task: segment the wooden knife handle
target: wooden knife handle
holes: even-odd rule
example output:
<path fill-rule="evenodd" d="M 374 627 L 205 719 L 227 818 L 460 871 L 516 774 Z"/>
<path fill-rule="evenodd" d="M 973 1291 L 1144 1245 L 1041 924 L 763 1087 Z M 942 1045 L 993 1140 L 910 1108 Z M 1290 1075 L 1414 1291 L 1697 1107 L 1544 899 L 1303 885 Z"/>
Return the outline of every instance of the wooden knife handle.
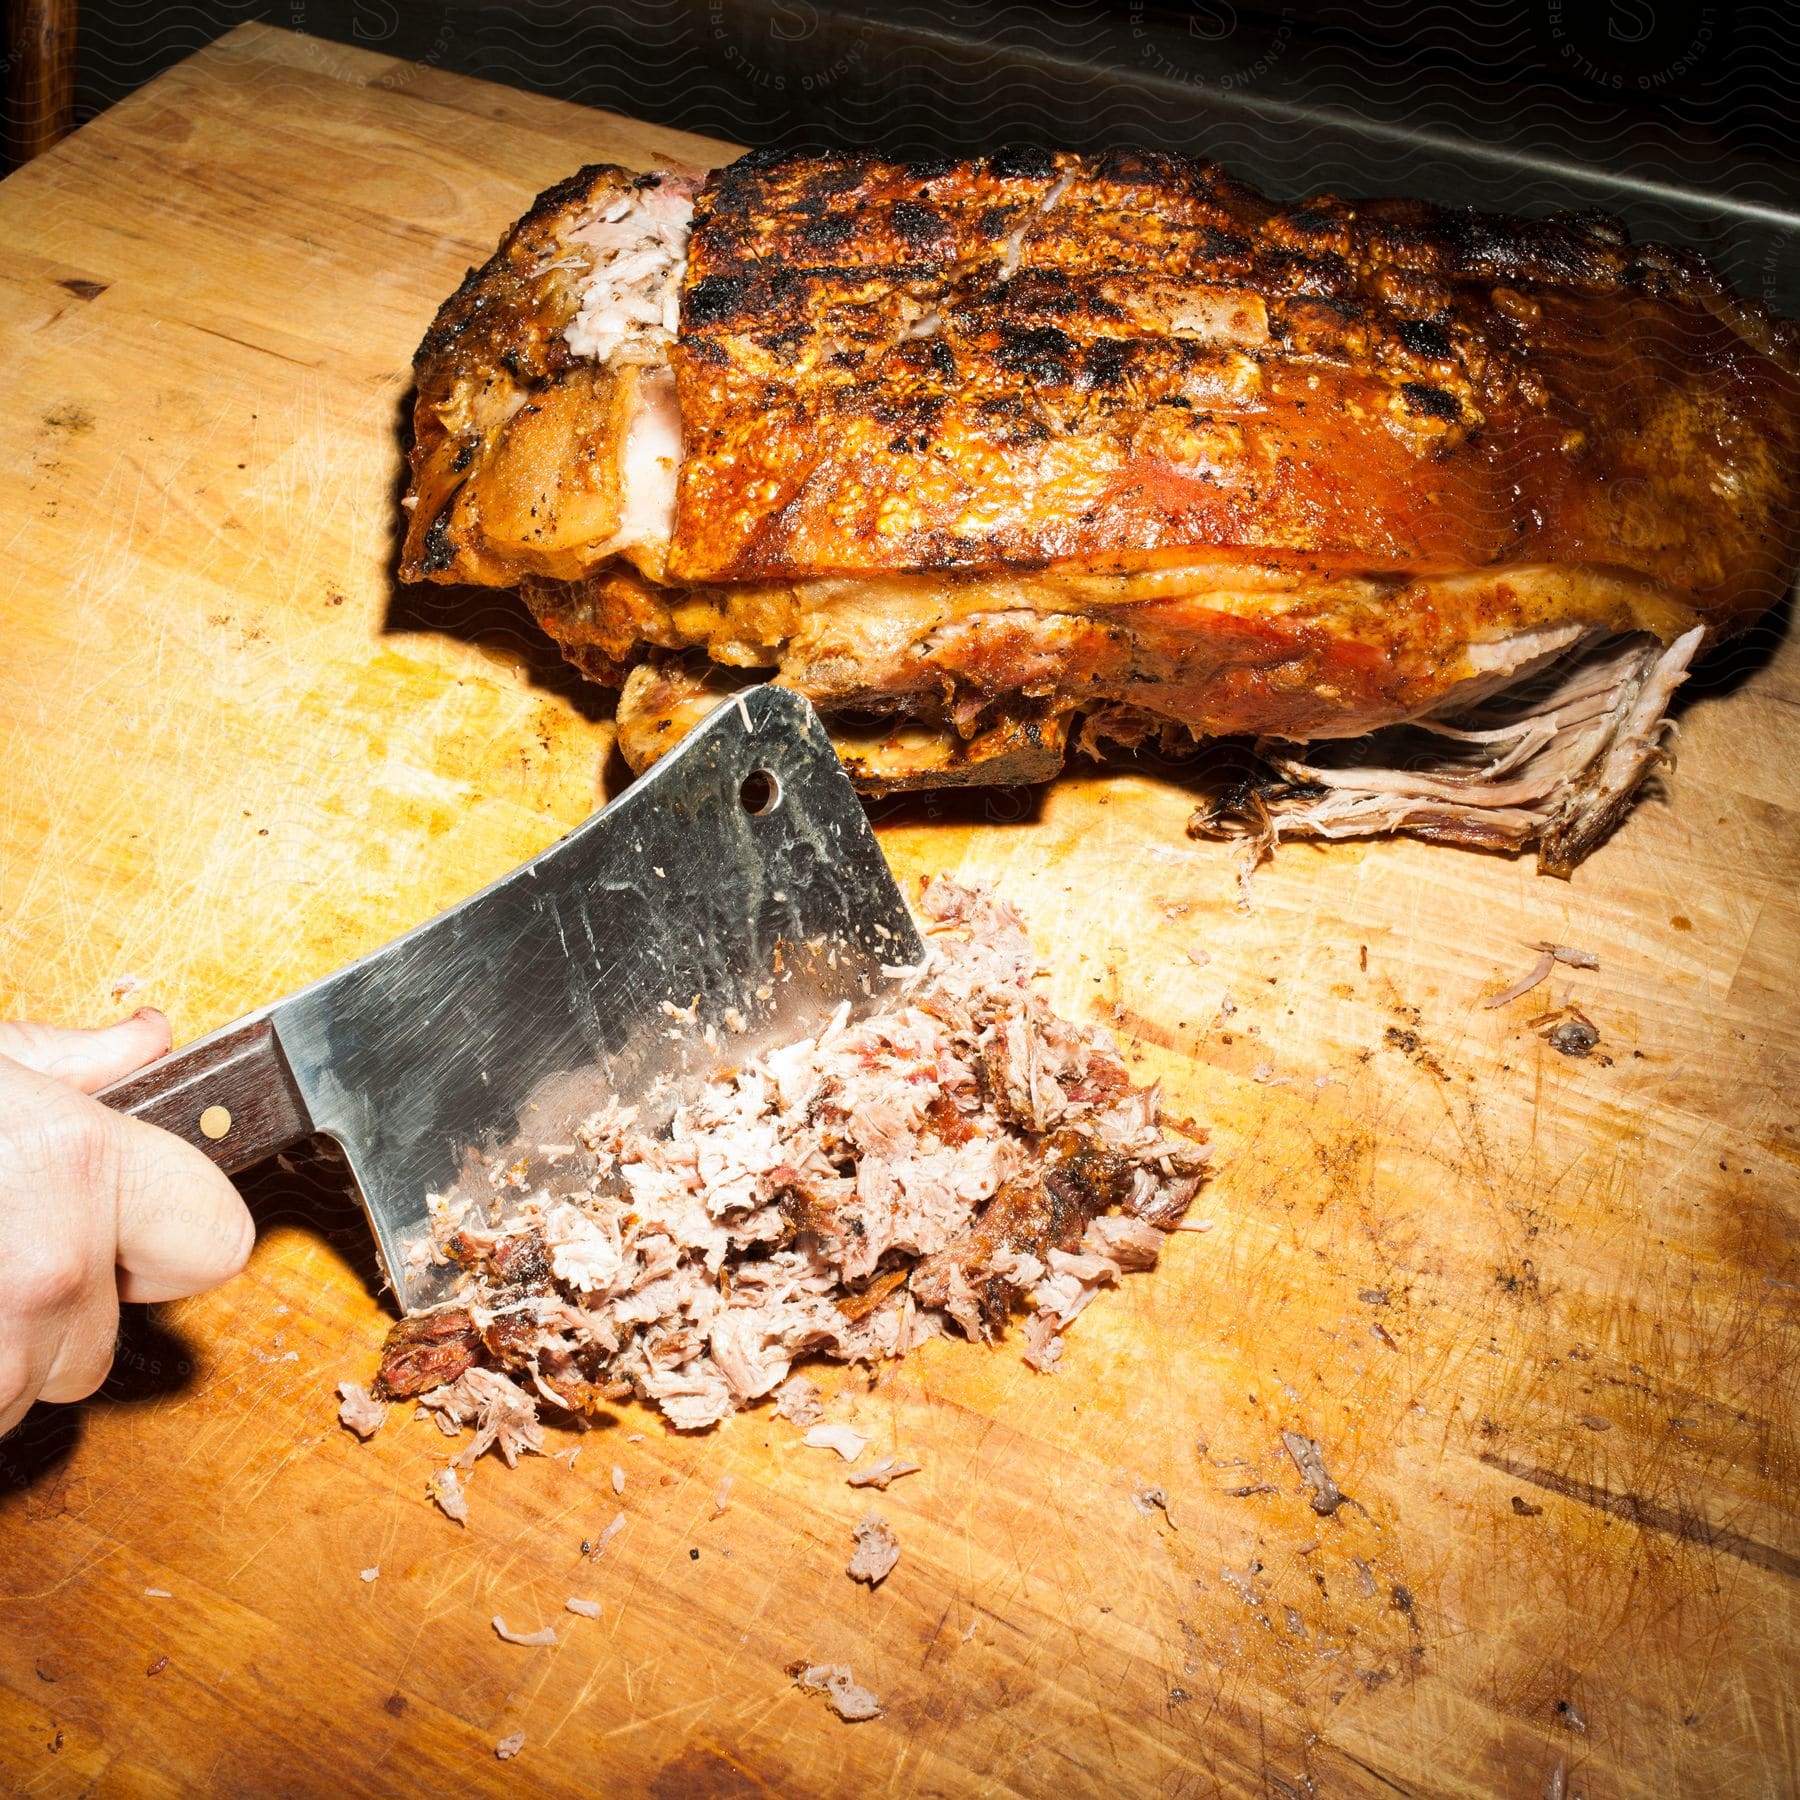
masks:
<path fill-rule="evenodd" d="M 116 1110 L 169 1131 L 201 1150 L 227 1174 L 234 1174 L 310 1134 L 312 1123 L 269 1020 L 265 1017 L 196 1041 L 97 1093 L 96 1098 Z"/>

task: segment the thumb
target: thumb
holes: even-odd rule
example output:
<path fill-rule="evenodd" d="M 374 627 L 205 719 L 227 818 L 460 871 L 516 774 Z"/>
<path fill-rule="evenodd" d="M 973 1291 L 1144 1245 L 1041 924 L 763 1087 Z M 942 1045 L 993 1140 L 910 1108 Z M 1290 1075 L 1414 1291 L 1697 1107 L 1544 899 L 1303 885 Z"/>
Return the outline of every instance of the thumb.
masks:
<path fill-rule="evenodd" d="M 118 1214 L 117 1266 L 120 1298 L 132 1302 L 155 1302 L 202 1292 L 230 1278 L 244 1266 L 254 1242 L 254 1223 L 235 1186 L 199 1151 L 168 1132 L 122 1115 L 108 1114 L 108 1124 L 114 1135 Z"/>
<path fill-rule="evenodd" d="M 160 1011 L 146 1007 L 113 1025 L 93 1031 L 29 1023 L 0 1023 L 0 1055 L 87 1093 L 93 1093 L 167 1053 L 171 1042 L 170 1024 Z"/>

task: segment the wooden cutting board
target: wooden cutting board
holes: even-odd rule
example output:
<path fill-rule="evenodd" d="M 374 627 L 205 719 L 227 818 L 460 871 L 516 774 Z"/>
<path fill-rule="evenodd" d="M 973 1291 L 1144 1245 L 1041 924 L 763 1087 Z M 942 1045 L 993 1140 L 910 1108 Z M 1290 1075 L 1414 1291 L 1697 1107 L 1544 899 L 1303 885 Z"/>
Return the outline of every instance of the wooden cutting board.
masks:
<path fill-rule="evenodd" d="M 1088 771 L 1043 794 L 910 805 L 881 822 L 897 868 L 988 879 L 1027 910 L 1062 1008 L 1110 1024 L 1178 1111 L 1212 1122 L 1218 1170 L 1162 1266 L 1091 1307 L 1055 1377 L 958 1343 L 832 1389 L 832 1412 L 924 1468 L 876 1501 L 903 1543 L 898 1572 L 872 1593 L 843 1574 L 863 1496 L 836 1459 L 761 1412 L 701 1438 L 667 1434 L 641 1409 L 557 1446 L 579 1457 L 478 1468 L 465 1530 L 424 1501 L 444 1440 L 399 1414 L 365 1447 L 334 1424 L 333 1383 L 369 1376 L 386 1323 L 359 1218 L 327 1164 L 264 1170 L 249 1186 L 264 1229 L 249 1272 L 218 1294 L 127 1320 L 116 1377 L 91 1404 L 40 1410 L 0 1450 L 0 1781 L 15 1792 L 285 1794 L 530 1789 L 547 1793 L 1788 1794 L 1799 1779 L 1800 1140 L 1795 1117 L 1800 652 L 1763 643 L 1743 672 L 1686 708 L 1678 773 L 1567 886 L 1505 860 L 1403 843 L 1283 850 L 1240 910 L 1230 851 L 1183 835 L 1191 798 L 1173 773 Z M 616 774 L 604 699 L 567 676 L 509 596 L 401 589 L 392 582 L 408 357 L 436 304 L 537 190 L 588 159 L 718 161 L 724 147 L 253 25 L 176 68 L 0 187 L 6 559 L 0 567 L 0 1013 L 91 1023 L 155 1002 L 185 1039 L 369 949 L 501 873 L 578 821 Z M 885 1703 L 879 1721 L 842 1725 L 783 1673 L 799 1657 L 847 1664 Z M 1528 965 L 1539 938 L 1591 949 L 1601 964 L 1494 1011 L 1479 1003 Z M 1569 991 L 1603 1032 L 1599 1054 L 1566 1059 L 1530 1023 Z M 1281 1432 L 1309 1436 L 1354 1504 L 1316 1514 Z M 557 1625 L 554 1649 L 501 1643 L 492 1619 Z M 580 1552 L 621 1511 L 627 1524 L 596 1564 Z"/>

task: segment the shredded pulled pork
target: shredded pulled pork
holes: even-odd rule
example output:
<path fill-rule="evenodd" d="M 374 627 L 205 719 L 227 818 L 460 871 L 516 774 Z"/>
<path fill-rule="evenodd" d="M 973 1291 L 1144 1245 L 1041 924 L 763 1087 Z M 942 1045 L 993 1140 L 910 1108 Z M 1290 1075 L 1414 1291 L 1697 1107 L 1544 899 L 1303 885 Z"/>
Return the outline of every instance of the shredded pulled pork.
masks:
<path fill-rule="evenodd" d="M 582 222 L 571 236 L 590 259 L 577 314 L 564 330 L 565 340 L 572 354 L 609 364 L 616 361 L 646 363 L 665 359 L 678 329 L 680 288 L 692 211 L 693 184 L 675 176 L 640 185 L 611 199 L 598 214 Z"/>
<path fill-rule="evenodd" d="M 794 1375 L 775 1389 L 775 1413 L 800 1427 L 810 1427 L 824 1420 L 819 1388 L 804 1376 Z"/>
<path fill-rule="evenodd" d="M 535 1413 L 540 1400 L 580 1414 L 635 1392 L 681 1429 L 704 1429 L 767 1395 L 794 1422 L 818 1421 L 817 1391 L 791 1369 L 809 1353 L 868 1363 L 900 1355 L 948 1327 L 991 1343 L 1024 1306 L 1027 1361 L 1051 1368 L 1068 1324 L 1125 1270 L 1149 1268 L 1197 1189 L 1207 1153 L 1197 1142 L 1164 1134 L 1156 1090 L 1135 1087 L 1108 1037 L 1058 1018 L 1034 983 L 1036 960 L 1017 912 L 984 892 L 940 881 L 927 884 L 921 908 L 932 931 L 927 960 L 875 1010 L 855 1022 L 843 1007 L 817 1035 L 775 1050 L 713 1082 L 659 1133 L 638 1129 L 634 1110 L 612 1099 L 576 1131 L 580 1154 L 558 1160 L 542 1188 L 496 1180 L 492 1197 L 439 1208 L 438 1249 L 465 1271 L 454 1303 L 394 1328 L 376 1386 L 382 1396 L 417 1395 L 446 1430 L 474 1428 L 459 1467 L 494 1446 L 507 1461 L 543 1447 Z M 807 1440 L 854 1453 L 816 1422 Z"/>
<path fill-rule="evenodd" d="M 466 1427 L 474 1427 L 474 1436 L 453 1460 L 453 1466 L 467 1471 L 490 1445 L 497 1449 L 509 1467 L 515 1466 L 520 1452 L 543 1454 L 542 1430 L 532 1398 L 504 1376 L 492 1370 L 473 1366 L 451 1383 L 420 1396 L 420 1406 L 430 1411 L 445 1434 L 455 1436 Z"/>
<path fill-rule="evenodd" d="M 1251 844 L 1250 867 L 1285 834 L 1342 839 L 1402 830 L 1429 839 L 1501 850 L 1537 846 L 1540 872 L 1565 876 L 1620 822 L 1640 782 L 1666 755 L 1670 703 L 1705 635 L 1697 625 L 1667 645 L 1644 633 L 1617 635 L 1594 632 L 1471 703 L 1454 692 L 1432 714 L 1359 737 L 1294 744 L 1259 739 L 1257 749 L 1274 778 L 1243 782 L 1196 812 L 1188 827 L 1194 836 L 1244 836 Z"/>

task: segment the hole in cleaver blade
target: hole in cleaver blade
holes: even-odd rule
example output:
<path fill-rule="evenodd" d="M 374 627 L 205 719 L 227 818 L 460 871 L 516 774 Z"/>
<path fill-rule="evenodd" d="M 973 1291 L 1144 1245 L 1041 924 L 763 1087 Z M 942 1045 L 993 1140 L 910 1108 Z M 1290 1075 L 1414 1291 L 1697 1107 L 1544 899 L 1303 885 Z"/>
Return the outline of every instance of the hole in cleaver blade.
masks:
<path fill-rule="evenodd" d="M 277 1037 L 316 1127 L 341 1143 L 359 1185 L 392 1285 L 409 1312 L 443 1298 L 457 1270 L 430 1260 L 428 1196 L 493 1190 L 491 1176 L 525 1156 L 516 1184 L 552 1177 L 557 1166 L 536 1147 L 572 1144 L 574 1126 L 615 1093 L 654 1127 L 713 1074 L 819 1025 L 845 1000 L 859 1010 L 923 955 L 915 925 L 847 777 L 808 702 L 789 691 L 765 685 L 726 702 L 628 791 L 530 863 L 370 956 L 270 1009 Z M 559 1180 L 572 1187 L 581 1179 L 577 1158 L 565 1160 Z"/>

